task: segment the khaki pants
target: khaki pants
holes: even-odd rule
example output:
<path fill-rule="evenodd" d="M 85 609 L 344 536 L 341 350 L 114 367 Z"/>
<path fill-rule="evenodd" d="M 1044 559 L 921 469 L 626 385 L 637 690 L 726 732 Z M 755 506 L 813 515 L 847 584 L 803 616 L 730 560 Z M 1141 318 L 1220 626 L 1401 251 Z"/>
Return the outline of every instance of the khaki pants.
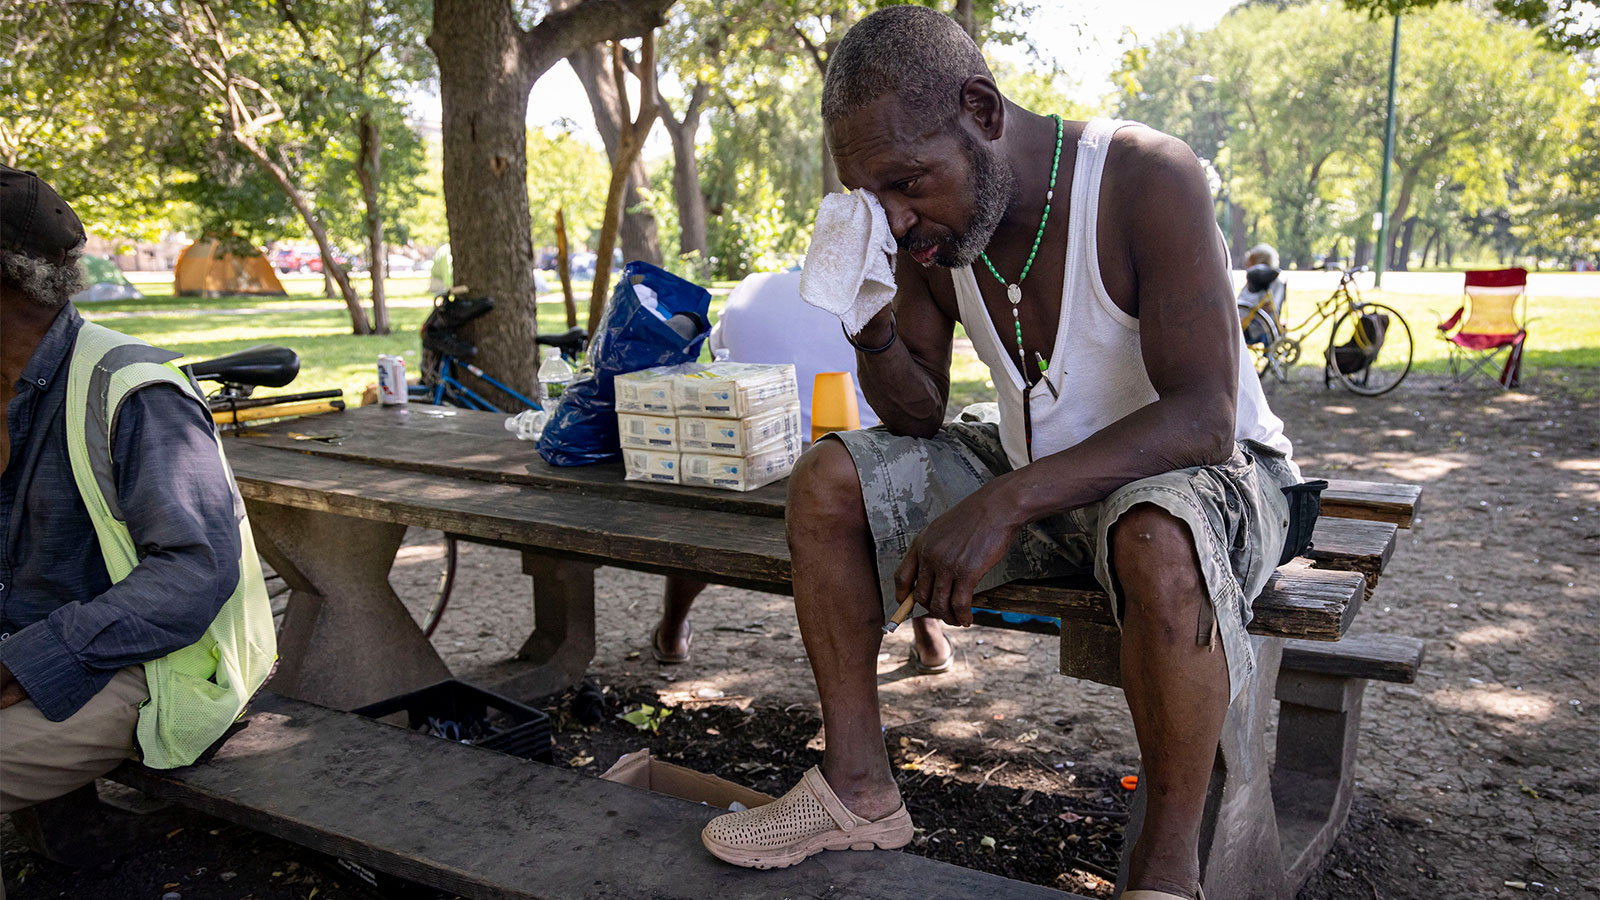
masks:
<path fill-rule="evenodd" d="M 135 754 L 135 734 L 140 704 L 149 697 L 143 665 L 134 665 L 118 671 L 108 685 L 88 701 L 76 714 L 61 722 L 50 722 L 27 700 L 0 711 L 0 813 L 8 813 L 66 794 L 95 780 Z"/>

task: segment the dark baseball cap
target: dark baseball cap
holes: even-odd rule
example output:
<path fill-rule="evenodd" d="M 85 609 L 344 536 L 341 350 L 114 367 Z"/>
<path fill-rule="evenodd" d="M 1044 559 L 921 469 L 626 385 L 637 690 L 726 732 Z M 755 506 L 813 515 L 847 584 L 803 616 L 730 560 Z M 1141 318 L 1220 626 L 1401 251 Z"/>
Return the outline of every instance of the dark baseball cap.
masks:
<path fill-rule="evenodd" d="M 22 171 L 0 163 L 0 249 L 26 254 L 58 265 L 65 262 L 69 251 L 81 245 L 87 239 L 81 222 L 75 213 L 53 188 L 32 172 Z"/>

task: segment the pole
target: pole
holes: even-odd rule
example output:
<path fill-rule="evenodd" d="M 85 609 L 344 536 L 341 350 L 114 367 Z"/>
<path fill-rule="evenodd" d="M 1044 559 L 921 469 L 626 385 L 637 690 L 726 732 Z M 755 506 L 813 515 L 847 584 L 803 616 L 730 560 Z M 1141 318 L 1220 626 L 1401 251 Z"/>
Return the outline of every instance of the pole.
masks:
<path fill-rule="evenodd" d="M 1375 260 L 1375 272 L 1374 289 L 1381 287 L 1381 281 L 1388 262 L 1388 239 L 1390 224 L 1388 214 L 1388 195 L 1395 140 L 1395 102 L 1400 29 L 1400 18 L 1397 14 L 1394 19 L 1388 87 L 1387 116 L 1377 218 L 1379 227 Z"/>

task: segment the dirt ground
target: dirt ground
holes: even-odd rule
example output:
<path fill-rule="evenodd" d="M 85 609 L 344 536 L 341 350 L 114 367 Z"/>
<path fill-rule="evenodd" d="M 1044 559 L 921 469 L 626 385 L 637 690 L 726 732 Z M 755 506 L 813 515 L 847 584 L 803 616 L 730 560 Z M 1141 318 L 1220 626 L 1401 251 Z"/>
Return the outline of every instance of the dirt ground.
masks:
<path fill-rule="evenodd" d="M 1527 893 L 1600 898 L 1600 504 L 1600 385 L 1591 371 L 1529 375 L 1521 391 L 1443 390 L 1440 380 L 1413 376 L 1395 395 L 1367 400 L 1302 380 L 1269 392 L 1307 474 L 1423 483 L 1421 512 L 1355 629 L 1419 636 L 1427 641 L 1427 658 L 1417 684 L 1369 686 L 1359 756 L 1357 799 L 1348 828 L 1300 900 L 1517 897 Z M 949 675 L 916 678 L 905 665 L 910 632 L 887 638 L 880 660 L 881 692 L 897 772 L 922 832 L 912 851 L 1096 896 L 1107 896 L 1127 802 L 1117 781 L 1138 765 L 1131 725 L 1119 691 L 1056 676 L 1053 637 L 980 629 L 955 634 L 959 661 Z M 596 774 L 637 745 L 776 794 L 818 757 L 800 744 L 816 736 L 815 696 L 788 598 L 710 587 L 696 606 L 693 662 L 668 669 L 651 662 L 646 642 L 659 611 L 661 578 L 607 568 L 597 576 L 599 650 L 590 677 L 609 691 L 608 713 L 654 699 L 676 706 L 655 738 L 613 719 L 591 731 L 564 717 L 562 697 L 545 699 L 560 722 L 557 762 Z M 9 897 L 160 898 L 169 890 L 192 900 L 381 897 L 322 857 L 196 815 L 168 810 L 154 830 L 181 828 L 161 849 L 111 874 L 74 873 L 25 852 L 8 826 L 4 837 L 6 885 Z M 461 677 L 489 682 L 532 623 L 525 576 L 511 552 L 469 546 L 453 605 L 434 642 Z M 419 534 L 403 548 L 393 573 L 397 588 L 420 615 L 438 570 L 438 545 Z"/>

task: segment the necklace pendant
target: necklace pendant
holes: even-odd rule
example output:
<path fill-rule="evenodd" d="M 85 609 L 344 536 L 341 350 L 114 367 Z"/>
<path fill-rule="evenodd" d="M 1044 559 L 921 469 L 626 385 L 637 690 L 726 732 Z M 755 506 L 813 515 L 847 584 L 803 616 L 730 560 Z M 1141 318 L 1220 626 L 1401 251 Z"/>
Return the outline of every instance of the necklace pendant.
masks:
<path fill-rule="evenodd" d="M 1007 287 L 1007 297 L 1010 303 L 1014 306 L 1020 303 L 1021 297 L 1021 289 L 1019 284 L 1009 284 Z"/>

